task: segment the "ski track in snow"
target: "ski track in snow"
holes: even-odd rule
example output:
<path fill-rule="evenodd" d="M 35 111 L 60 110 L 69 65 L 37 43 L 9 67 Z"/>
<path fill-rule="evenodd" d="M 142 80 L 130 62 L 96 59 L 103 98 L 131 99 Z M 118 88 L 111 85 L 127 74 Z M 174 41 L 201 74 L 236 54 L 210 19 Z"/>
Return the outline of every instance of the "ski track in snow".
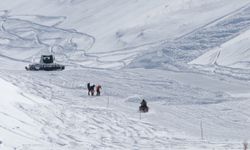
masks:
<path fill-rule="evenodd" d="M 74 53 L 78 51 L 82 51 L 83 52 L 89 49 L 93 46 L 95 42 L 95 38 L 87 34 L 78 32 L 74 30 L 69 30 L 58 28 L 55 26 L 63 21 L 61 20 L 57 21 L 62 17 L 43 17 L 44 23 L 48 20 L 54 20 L 54 24 L 50 26 L 45 25 L 30 21 L 42 17 L 40 16 L 29 16 L 29 20 L 24 20 L 28 16 L 3 16 L 0 18 L 1 22 L 0 40 L 1 52 L 1 57 L 16 61 L 25 62 L 30 61 L 33 57 L 37 57 L 38 54 L 45 54 L 51 52 L 58 55 L 58 61 L 70 58 L 71 53 Z M 24 54 L 20 55 L 10 55 L 18 52 L 22 50 Z M 27 55 L 28 53 L 34 55 Z"/>
<path fill-rule="evenodd" d="M 157 46 L 150 49 L 158 49 L 158 51 L 146 52 L 128 66 L 134 67 L 138 67 L 155 68 L 153 67 L 160 68 L 167 68 L 173 70 L 186 70 L 188 61 L 189 62 L 213 48 L 219 46 L 223 43 L 229 40 L 250 28 L 250 5 L 248 4 L 243 7 L 232 12 L 209 23 L 190 32 L 172 41 L 166 41 L 165 44 L 161 44 L 161 46 Z M 159 56 L 159 50 L 161 54 Z"/>
<path fill-rule="evenodd" d="M 246 4 L 246 5 L 223 16 L 218 18 L 179 37 L 171 41 L 167 40 L 163 40 L 144 44 L 136 46 L 113 50 L 106 52 L 96 53 L 86 52 L 80 55 L 83 57 L 74 57 L 71 61 L 83 67 L 98 68 L 111 68 L 136 67 L 154 68 L 155 67 L 159 68 L 160 67 L 177 70 L 186 70 L 186 64 L 212 48 L 216 47 L 238 35 L 248 29 L 250 25 L 250 4 Z M 159 50 L 162 54 L 158 54 Z M 240 77 L 240 71 L 239 74 Z"/>
<path fill-rule="evenodd" d="M 41 128 L 41 143 L 52 144 L 53 149 L 122 149 L 161 149 L 187 149 L 191 146 L 199 148 L 212 148 L 215 144 L 217 149 L 222 149 L 228 146 L 236 149 L 242 146 L 238 143 L 217 143 L 203 142 L 199 140 L 177 135 L 171 129 L 178 124 L 181 129 L 185 129 L 190 128 L 190 130 L 198 129 L 197 124 L 200 118 L 204 118 L 204 124 L 214 126 L 214 128 L 230 130 L 240 127 L 246 128 L 244 118 L 250 114 L 243 112 L 241 106 L 237 109 L 231 107 L 230 103 L 235 103 L 240 106 L 240 102 L 245 104 L 244 98 L 241 102 L 225 94 L 211 91 L 207 92 L 199 88 L 183 85 L 167 78 L 163 78 L 159 75 L 160 80 L 158 81 L 153 77 L 149 77 L 146 73 L 138 74 L 138 71 L 132 72 L 101 71 L 102 79 L 98 79 L 99 70 L 75 70 L 60 72 L 54 72 L 50 73 L 46 72 L 7 71 L 1 71 L 1 76 L 10 82 L 33 95 L 37 95 L 46 99 L 52 103 L 54 107 L 48 106 L 38 105 L 32 108 L 21 104 L 19 108 L 38 123 Z M 85 84 L 94 78 L 96 83 L 101 83 L 107 86 L 103 92 L 104 97 L 87 97 Z M 159 115 L 153 108 L 158 103 L 164 106 L 157 111 L 162 112 L 162 108 L 167 108 L 168 119 L 164 118 L 167 122 L 174 118 L 175 121 L 167 123 L 168 125 L 168 130 L 156 122 L 150 122 L 146 118 L 151 116 L 155 117 Z M 143 116 L 141 121 L 139 115 L 137 111 L 140 95 L 148 97 L 152 107 L 151 114 Z M 46 149 L 43 144 L 36 144 L 34 145 L 25 145 L 19 149 Z M 230 113 L 241 116 L 237 122 L 234 121 L 235 117 L 231 118 L 227 116 Z M 192 111 L 194 105 L 199 105 L 199 109 Z M 107 98 L 110 98 L 110 106 L 107 108 Z M 129 117 L 126 113 L 136 115 L 133 118 Z M 140 90 L 140 85 L 144 85 L 144 89 Z M 217 124 L 211 124 L 212 119 Z M 125 83 L 122 87 L 116 86 Z M 168 88 L 165 91 L 159 90 Z M 243 105 L 245 108 L 249 105 Z M 246 132 L 237 130 L 237 132 Z M 138 77 L 133 81 L 135 76 Z M 80 77 L 84 74 L 84 78 Z M 133 98 L 129 96 L 136 96 Z M 157 99 L 161 101 L 154 101 Z M 148 91 L 143 90 L 148 89 Z"/>
<path fill-rule="evenodd" d="M 42 140 L 48 141 L 48 143 L 56 144 L 55 149 L 65 148 L 68 149 L 79 149 L 83 148 L 90 149 L 128 149 L 128 145 L 130 145 L 132 149 L 153 149 L 155 146 L 164 149 L 166 148 L 169 134 L 166 130 L 157 129 L 149 123 L 145 123 L 138 120 L 130 119 L 123 113 L 117 113 L 105 107 L 95 108 L 97 107 L 92 108 L 83 103 L 82 97 L 73 97 L 69 95 L 60 95 L 61 91 L 57 91 L 57 85 L 62 82 L 54 81 L 51 84 L 42 82 L 42 83 L 33 82 L 30 78 L 23 77 L 20 81 L 17 77 L 14 82 L 14 78 L 8 77 L 14 83 L 26 87 L 25 85 L 31 86 L 29 90 L 37 93 L 32 94 L 39 95 L 52 101 L 57 109 L 44 108 L 44 106 L 39 106 L 32 108 L 24 105 L 20 106 L 20 109 L 43 126 L 42 127 L 41 131 L 46 138 Z M 27 145 L 19 149 L 34 149 L 38 146 L 41 148 L 44 145 L 40 145 Z M 64 89 L 66 84 L 59 89 L 63 91 L 68 89 Z M 81 92 L 72 87 L 69 92 L 73 90 L 80 92 Z M 65 99 L 65 101 L 59 100 L 61 99 Z M 52 85 L 52 88 L 48 87 Z M 83 99 L 88 99 L 87 97 Z"/>
<path fill-rule="evenodd" d="M 143 67 L 150 68 L 159 67 L 182 70 L 186 68 L 186 64 L 195 58 L 196 58 L 210 49 L 220 45 L 222 43 L 238 35 L 247 29 L 250 25 L 249 8 L 249 4 L 244 6 L 210 22 L 171 41 L 167 41 L 163 40 L 127 48 L 98 53 L 92 53 L 91 48 L 95 43 L 95 37 L 92 36 L 85 33 L 80 33 L 76 31 L 57 28 L 56 25 L 62 23 L 63 20 L 61 16 L 57 17 L 30 16 L 26 15 L 20 16 L 2 16 L 1 38 L 0 43 L 3 50 L 9 49 L 7 50 L 11 53 L 1 52 L 2 57 L 5 57 L 12 60 L 25 62 L 29 61 L 33 58 L 38 56 L 39 54 L 51 52 L 57 55 L 57 60 L 61 62 L 67 63 L 67 65 L 94 68 L 113 68 L 134 67 Z M 19 58 L 12 58 L 10 54 L 19 50 L 26 51 L 24 54 L 19 56 Z M 27 58 L 28 50 L 32 48 L 33 54 Z M 32 20 L 36 21 L 38 17 L 44 19 L 38 23 L 32 21 Z M 43 25 L 48 19 L 51 25 Z"/>
<path fill-rule="evenodd" d="M 169 77 L 145 71 L 131 72 L 109 70 L 105 68 L 140 67 L 150 68 L 162 64 L 160 67 L 183 69 L 186 63 L 211 48 L 215 47 L 239 34 L 248 28 L 250 24 L 250 13 L 249 4 L 241 8 L 200 27 L 172 41 L 160 41 L 123 49 L 100 53 L 92 53 L 91 48 L 95 43 L 95 37 L 69 29 L 64 29 L 57 27 L 66 17 L 27 16 L 1 16 L 0 46 L 1 68 L 1 77 L 31 94 L 39 96 L 49 101 L 52 105 L 42 105 L 38 103 L 33 107 L 23 104 L 18 104 L 18 109 L 34 120 L 39 130 L 40 136 L 20 130 L 16 131 L 1 125 L 0 128 L 32 140 L 37 140 L 38 144 L 19 145 L 18 150 L 46 149 L 50 148 L 54 150 L 59 149 L 147 149 L 151 150 L 156 148 L 160 150 L 171 149 L 189 149 L 193 147 L 200 149 L 212 149 L 216 144 L 216 149 L 241 149 L 241 142 L 209 142 L 182 135 L 175 135 L 176 124 L 180 125 L 180 131 L 187 130 L 195 130 L 192 136 L 199 137 L 199 121 L 203 119 L 205 125 L 212 125 L 206 128 L 211 132 L 208 137 L 219 136 L 224 132 L 228 138 L 236 133 L 240 133 L 239 137 L 250 132 L 245 132 L 250 114 L 241 110 L 247 109 L 249 105 L 245 98 L 236 99 L 225 91 L 217 89 L 213 91 L 195 85 L 191 86 L 174 80 Z M 64 72 L 30 72 L 20 71 L 19 67 L 25 64 L 38 55 L 50 52 L 56 54 L 57 61 L 65 63 L 70 69 L 77 67 L 104 68 L 103 73 L 92 69 L 84 69 L 80 71 L 69 70 Z M 85 84 L 89 81 L 106 85 L 103 92 L 104 97 L 87 97 Z M 153 112 L 142 116 L 142 120 L 139 119 L 138 106 L 141 97 L 147 97 Z M 233 72 L 237 75 L 229 75 L 234 77 L 238 75 L 240 79 L 248 78 L 248 71 L 224 69 L 220 67 L 216 73 L 228 75 Z M 168 118 L 161 118 L 161 122 L 150 122 L 151 117 L 161 116 L 152 106 L 162 105 L 158 109 L 163 112 L 165 108 L 170 109 L 165 112 Z M 15 117 L 0 111 L 0 114 L 28 126 L 34 126 Z M 9 62 L 18 62 L 17 71 L 7 69 Z M 243 128 L 231 133 L 228 132 L 239 127 Z M 106 103 L 107 99 L 111 99 L 109 108 Z M 161 51 L 161 56 L 155 53 L 156 49 Z M 240 116 L 239 120 L 235 120 L 234 114 Z M 168 128 L 160 126 L 163 121 Z M 234 103 L 239 108 L 231 108 Z M 160 61 L 150 63 L 151 59 Z M 201 106 L 195 110 L 193 106 Z M 48 19 L 51 24 L 45 24 Z M 121 111 L 114 107 L 118 105 Z M 131 119 L 132 113 L 136 116 Z M 17 55 L 21 50 L 23 54 Z M 30 101 L 36 102 L 28 97 Z M 104 78 L 99 79 L 100 75 Z"/>

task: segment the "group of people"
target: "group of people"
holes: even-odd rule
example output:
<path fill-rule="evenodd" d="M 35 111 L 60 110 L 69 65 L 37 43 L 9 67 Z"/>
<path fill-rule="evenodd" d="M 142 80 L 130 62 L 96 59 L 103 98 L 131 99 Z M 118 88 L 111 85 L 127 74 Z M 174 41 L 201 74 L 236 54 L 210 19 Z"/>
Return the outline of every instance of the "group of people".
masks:
<path fill-rule="evenodd" d="M 96 96 L 100 96 L 101 92 L 99 91 L 102 89 L 101 85 L 97 85 L 97 87 L 94 83 L 92 86 L 89 82 L 87 85 L 88 91 L 88 95 L 94 96 L 96 91 Z"/>
<path fill-rule="evenodd" d="M 96 91 L 96 96 L 100 96 L 101 94 L 101 89 L 102 89 L 101 85 L 97 85 L 97 87 L 94 83 L 92 86 L 89 82 L 87 85 L 88 91 L 88 95 L 91 96 L 89 95 L 94 96 Z M 143 99 L 141 103 L 141 107 L 140 105 L 139 110 L 140 112 L 144 112 L 144 113 L 148 112 L 149 108 L 147 105 L 147 104 L 146 100 Z"/>

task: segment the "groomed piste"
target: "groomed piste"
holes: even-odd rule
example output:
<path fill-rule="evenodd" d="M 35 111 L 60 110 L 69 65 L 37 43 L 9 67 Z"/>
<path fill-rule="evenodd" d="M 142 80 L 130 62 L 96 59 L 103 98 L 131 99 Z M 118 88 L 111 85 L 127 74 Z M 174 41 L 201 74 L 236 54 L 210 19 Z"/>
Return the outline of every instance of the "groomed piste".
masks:
<path fill-rule="evenodd" d="M 21 0 L 13 2 L 2 0 L 0 4 L 0 93 L 0 150 L 81 150 L 85 149 L 98 150 L 169 150 L 208 150 L 243 149 L 243 143 L 248 141 L 250 133 L 249 120 L 250 113 L 248 110 L 250 106 L 249 49 L 250 5 L 249 0 L 212 0 L 208 1 L 192 0 L 156 0 L 152 1 L 138 0 L 105 0 L 101 1 L 81 0 Z M 88 96 L 87 83 L 101 85 L 101 96 Z M 143 99 L 147 100 L 148 112 L 143 113 L 138 110 Z M 47 69 L 54 66 L 55 69 Z"/>

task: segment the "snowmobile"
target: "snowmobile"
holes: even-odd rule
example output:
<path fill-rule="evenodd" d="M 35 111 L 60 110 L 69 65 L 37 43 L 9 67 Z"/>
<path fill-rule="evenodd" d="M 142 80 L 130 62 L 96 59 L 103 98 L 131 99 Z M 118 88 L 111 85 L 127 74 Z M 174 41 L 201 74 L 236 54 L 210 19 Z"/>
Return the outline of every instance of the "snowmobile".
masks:
<path fill-rule="evenodd" d="M 149 108 L 148 106 L 140 106 L 139 109 L 139 111 L 144 113 L 148 112 Z"/>
<path fill-rule="evenodd" d="M 37 71 L 41 70 L 48 71 L 63 70 L 66 68 L 64 67 L 66 66 L 55 63 L 54 62 L 55 59 L 53 55 L 42 55 L 40 59 L 40 63 L 36 63 L 30 64 L 24 68 L 29 71 L 29 70 L 32 71 Z"/>

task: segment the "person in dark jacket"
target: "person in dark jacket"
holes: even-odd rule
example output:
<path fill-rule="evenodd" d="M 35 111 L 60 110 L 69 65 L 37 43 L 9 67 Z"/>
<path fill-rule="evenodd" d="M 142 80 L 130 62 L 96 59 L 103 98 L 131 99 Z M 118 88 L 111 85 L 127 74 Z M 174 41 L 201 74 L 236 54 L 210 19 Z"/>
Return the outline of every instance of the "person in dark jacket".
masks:
<path fill-rule="evenodd" d="M 91 85 L 93 86 L 90 86 L 90 90 L 91 96 L 94 96 L 95 90 L 95 85 Z"/>
<path fill-rule="evenodd" d="M 87 86 L 88 91 L 88 95 L 90 95 L 91 91 L 90 83 L 88 83 Z"/>
<path fill-rule="evenodd" d="M 141 103 L 142 108 L 143 107 L 147 107 L 147 102 L 143 99 Z"/>
<path fill-rule="evenodd" d="M 95 89 L 95 85 L 90 86 L 92 85 L 89 83 L 87 84 L 88 94 L 89 95 L 94 96 Z"/>
<path fill-rule="evenodd" d="M 139 110 L 142 112 L 148 112 L 148 108 L 149 109 L 147 105 L 147 102 L 143 99 L 141 103 L 141 107 L 140 105 Z"/>

